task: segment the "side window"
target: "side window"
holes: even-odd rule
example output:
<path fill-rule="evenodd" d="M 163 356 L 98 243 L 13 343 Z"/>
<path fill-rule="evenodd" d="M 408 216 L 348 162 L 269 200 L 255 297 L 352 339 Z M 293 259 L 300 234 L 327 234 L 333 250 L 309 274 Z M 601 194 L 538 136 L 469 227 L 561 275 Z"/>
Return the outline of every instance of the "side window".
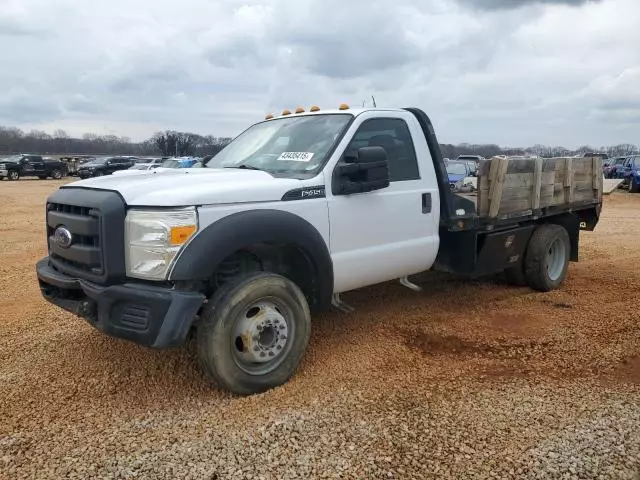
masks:
<path fill-rule="evenodd" d="M 389 166 L 390 182 L 398 181 L 415 180 L 420 178 L 415 150 L 409 130 L 405 121 L 401 119 L 387 118 L 365 120 L 354 135 L 345 152 L 346 155 L 353 155 L 360 147 L 375 146 L 383 147 L 386 152 Z"/>

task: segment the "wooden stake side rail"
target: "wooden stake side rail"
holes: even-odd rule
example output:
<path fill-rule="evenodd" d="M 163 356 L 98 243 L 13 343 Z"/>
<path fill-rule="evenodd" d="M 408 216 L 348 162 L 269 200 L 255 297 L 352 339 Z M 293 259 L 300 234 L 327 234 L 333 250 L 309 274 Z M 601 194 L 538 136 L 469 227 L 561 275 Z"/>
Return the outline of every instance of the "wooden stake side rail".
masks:
<path fill-rule="evenodd" d="M 533 211 L 552 206 L 570 205 L 576 203 L 601 202 L 603 186 L 602 161 L 599 157 L 571 157 L 516 159 L 495 157 L 481 163 L 478 173 L 477 213 L 480 217 L 503 218 L 531 214 Z"/>

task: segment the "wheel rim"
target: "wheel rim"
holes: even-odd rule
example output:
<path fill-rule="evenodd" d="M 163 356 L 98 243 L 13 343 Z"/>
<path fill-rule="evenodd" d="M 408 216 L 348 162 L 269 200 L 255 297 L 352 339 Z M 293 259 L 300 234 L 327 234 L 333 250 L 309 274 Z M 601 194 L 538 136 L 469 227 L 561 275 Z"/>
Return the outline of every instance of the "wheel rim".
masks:
<path fill-rule="evenodd" d="M 276 369 L 286 357 L 291 348 L 291 339 L 294 334 L 294 326 L 291 320 L 293 313 L 286 305 L 277 299 L 270 297 L 252 303 L 235 319 L 231 340 L 231 347 L 236 365 L 245 372 L 251 375 L 264 375 Z"/>
<path fill-rule="evenodd" d="M 566 249 L 565 245 L 560 238 L 556 238 L 552 243 L 547 254 L 547 273 L 550 280 L 555 281 L 561 277 L 564 268 L 566 257 Z"/>
<path fill-rule="evenodd" d="M 18 177 L 18 173 L 14 171 L 11 171 L 9 174 L 9 178 L 13 180 L 17 179 Z"/>
<path fill-rule="evenodd" d="M 59 171 L 54 171 L 53 174 L 53 178 L 56 179 L 60 179 L 62 175 L 61 174 Z"/>

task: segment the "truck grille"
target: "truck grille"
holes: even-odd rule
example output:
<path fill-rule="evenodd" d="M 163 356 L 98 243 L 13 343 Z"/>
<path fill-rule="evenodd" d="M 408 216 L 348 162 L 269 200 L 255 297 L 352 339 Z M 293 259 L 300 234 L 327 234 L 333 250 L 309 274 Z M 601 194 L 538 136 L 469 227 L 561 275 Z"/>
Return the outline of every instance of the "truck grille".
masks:
<path fill-rule="evenodd" d="M 49 256 L 50 265 L 61 272 L 80 279 L 85 279 L 97 284 L 113 284 L 123 280 L 125 272 L 124 263 L 124 223 L 126 208 L 123 200 L 116 192 L 78 188 L 67 188 L 63 187 L 48 199 L 46 215 Z M 56 231 L 59 227 L 60 233 L 70 241 L 60 243 L 56 238 Z"/>
<path fill-rule="evenodd" d="M 103 265 L 100 238 L 100 214 L 99 210 L 86 207 L 56 203 L 48 203 L 47 226 L 50 256 L 55 261 L 74 269 L 99 275 L 103 274 Z M 58 245 L 55 240 L 55 230 L 59 227 L 65 228 L 72 234 L 72 244 L 66 248 Z"/>

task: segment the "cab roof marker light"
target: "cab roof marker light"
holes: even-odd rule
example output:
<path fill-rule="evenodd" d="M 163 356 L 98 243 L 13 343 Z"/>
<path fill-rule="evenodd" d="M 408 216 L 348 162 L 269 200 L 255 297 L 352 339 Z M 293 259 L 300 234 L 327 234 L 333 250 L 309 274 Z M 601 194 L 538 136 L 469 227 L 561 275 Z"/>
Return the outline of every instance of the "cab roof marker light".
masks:
<path fill-rule="evenodd" d="M 289 115 L 291 114 L 290 110 L 286 109 L 282 111 L 282 115 L 284 116 Z"/>
<path fill-rule="evenodd" d="M 269 113 L 269 115 L 268 113 L 265 117 L 265 120 L 268 120 L 273 118 L 273 115 Z"/>
<path fill-rule="evenodd" d="M 338 109 L 341 110 L 348 110 L 350 107 L 346 104 L 344 103 L 340 105 Z"/>
<path fill-rule="evenodd" d="M 297 114 L 306 112 L 305 111 L 305 109 L 301 107 L 297 107 L 299 108 L 296 108 L 295 113 Z"/>
<path fill-rule="evenodd" d="M 320 111 L 320 107 L 316 105 L 313 105 L 312 107 L 311 105 L 310 112 L 315 112 Z"/>

